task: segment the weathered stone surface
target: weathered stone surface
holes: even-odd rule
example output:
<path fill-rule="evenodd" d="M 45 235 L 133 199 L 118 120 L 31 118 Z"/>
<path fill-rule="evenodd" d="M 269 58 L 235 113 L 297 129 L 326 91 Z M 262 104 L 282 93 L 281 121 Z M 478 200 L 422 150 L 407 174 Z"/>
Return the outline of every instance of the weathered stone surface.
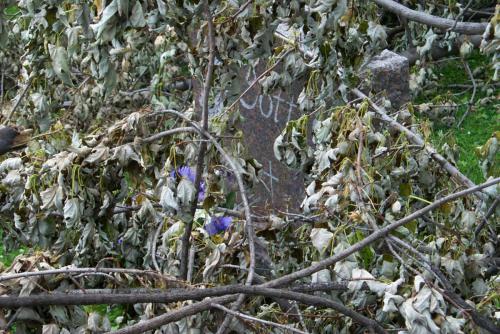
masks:
<path fill-rule="evenodd" d="M 263 168 L 260 174 L 261 182 L 251 189 L 249 199 L 253 212 L 261 214 L 276 210 L 296 212 L 300 210 L 300 204 L 305 194 L 302 173 L 288 168 L 275 158 L 273 148 L 274 141 L 284 128 L 288 121 L 300 117 L 298 107 L 295 102 L 302 88 L 303 82 L 298 81 L 285 90 L 278 89 L 267 95 L 261 94 L 259 84 L 254 85 L 249 92 L 240 99 L 240 114 L 245 118 L 241 125 L 243 136 L 243 144 L 247 149 L 250 155 L 262 164 Z M 240 73 L 242 92 L 251 85 L 259 74 L 266 70 L 262 64 L 255 68 L 249 67 L 243 68 Z M 216 101 L 214 106 L 210 111 L 211 116 L 217 115 L 220 107 Z M 201 97 L 201 87 L 195 84 L 194 88 L 196 96 Z"/>
<path fill-rule="evenodd" d="M 362 74 L 364 91 L 370 91 L 373 93 L 384 93 L 388 98 L 394 108 L 398 108 L 410 101 L 409 78 L 409 66 L 408 59 L 388 50 L 383 50 L 380 55 L 373 57 L 363 70 Z"/>
<path fill-rule="evenodd" d="M 272 209 L 298 211 L 305 194 L 302 173 L 289 169 L 275 158 L 273 149 L 274 141 L 284 128 L 288 121 L 300 117 L 298 107 L 295 102 L 302 88 L 303 82 L 297 82 L 286 90 L 277 90 L 268 95 L 261 95 L 259 85 L 254 86 L 240 101 L 240 111 L 245 119 L 242 125 L 244 137 L 244 143 L 253 157 L 263 164 L 263 169 L 261 173 L 262 183 L 256 187 L 252 201 L 256 209 Z M 258 69 L 250 68 L 245 69 L 243 79 L 245 83 L 244 88 L 248 87 L 265 68 L 259 66 Z"/>

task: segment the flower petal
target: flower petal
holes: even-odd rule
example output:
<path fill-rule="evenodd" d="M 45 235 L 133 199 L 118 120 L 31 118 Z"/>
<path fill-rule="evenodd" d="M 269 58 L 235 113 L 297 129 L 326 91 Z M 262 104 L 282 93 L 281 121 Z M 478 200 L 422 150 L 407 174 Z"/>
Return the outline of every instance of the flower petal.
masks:
<path fill-rule="evenodd" d="M 211 222 L 205 225 L 205 229 L 210 236 L 212 236 L 218 233 L 217 228 L 216 229 L 215 224 L 212 223 L 212 220 Z"/>
<path fill-rule="evenodd" d="M 232 217 L 228 216 L 222 216 L 224 217 L 220 217 L 220 221 L 221 225 L 223 228 L 223 230 L 226 230 L 231 225 L 232 221 Z"/>

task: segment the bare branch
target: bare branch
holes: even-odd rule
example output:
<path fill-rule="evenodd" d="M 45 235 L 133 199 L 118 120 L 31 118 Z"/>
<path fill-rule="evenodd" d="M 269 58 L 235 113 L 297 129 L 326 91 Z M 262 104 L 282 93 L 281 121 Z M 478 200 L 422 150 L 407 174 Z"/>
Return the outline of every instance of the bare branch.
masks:
<path fill-rule="evenodd" d="M 385 333 L 384 329 L 376 322 L 348 308 L 341 304 L 325 298 L 286 290 L 265 288 L 260 286 L 230 285 L 215 288 L 197 289 L 171 289 L 166 292 L 140 293 L 131 294 L 99 293 L 57 293 L 11 298 L 13 297 L 0 297 L 0 307 L 7 308 L 63 305 L 119 304 L 152 303 L 167 303 L 190 300 L 199 300 L 209 297 L 234 295 L 238 293 L 292 300 L 308 305 L 331 308 L 351 318 L 358 323 L 368 328 L 374 328 L 376 333 Z M 192 315 L 212 307 L 212 305 L 233 300 L 236 296 L 226 297 L 222 299 L 218 298 L 209 299 L 201 303 L 193 304 L 127 328 L 114 332 L 117 333 L 140 333 L 136 330 L 150 330 L 177 320 L 185 316 Z M 179 318 L 171 319 L 174 314 L 183 315 Z M 200 304 L 205 306 L 200 308 Z"/>
<path fill-rule="evenodd" d="M 265 320 L 260 319 L 243 313 L 234 311 L 223 306 L 218 304 L 211 304 L 212 307 L 223 311 L 227 313 L 237 317 L 266 325 L 283 329 L 296 333 L 304 334 L 308 334 L 305 332 L 300 330 L 293 327 Z"/>
<path fill-rule="evenodd" d="M 231 302 L 238 298 L 235 296 L 227 296 L 223 297 L 213 298 L 189 305 L 159 316 L 118 330 L 108 333 L 115 334 L 141 334 L 147 331 L 155 329 L 165 325 L 202 312 L 211 309 L 213 303 L 224 304 Z"/>
<path fill-rule="evenodd" d="M 207 144 L 204 140 L 200 145 L 197 162 L 195 181 L 195 195 L 191 205 L 190 213 L 192 218 L 187 222 L 181 241 L 180 264 L 180 277 L 185 280 L 187 279 L 188 271 L 189 254 L 191 233 L 195 214 L 197 207 L 198 197 L 201 187 L 201 179 L 204 167 L 204 162 L 207 148 Z M 202 118 L 203 130 L 208 132 L 208 125 L 209 97 L 214 69 L 215 53 L 215 34 L 212 16 L 210 12 L 208 1 L 205 4 L 208 29 L 209 61 L 204 85 L 202 109 Z"/>
<path fill-rule="evenodd" d="M 221 21 L 220 25 L 223 25 L 231 21 L 234 21 L 253 1 L 254 0 L 249 0 L 239 8 L 233 15 L 222 22 Z"/>
<path fill-rule="evenodd" d="M 119 268 L 91 268 L 67 268 L 39 271 L 8 274 L 0 275 L 0 282 L 21 278 L 41 276 L 58 275 L 86 274 L 105 273 L 119 273 L 154 277 L 168 283 L 170 287 L 184 287 L 189 286 L 184 282 L 176 279 L 170 276 L 165 275 L 152 271 L 135 269 Z"/>
<path fill-rule="evenodd" d="M 488 218 L 494 213 L 496 208 L 500 202 L 500 196 L 497 196 L 494 201 L 493 203 L 488 210 L 485 215 L 481 222 L 476 229 L 474 233 L 475 233 L 474 240 L 477 240 L 481 231 L 487 223 L 488 222 Z"/>
<path fill-rule="evenodd" d="M 410 9 L 392 0 L 373 0 L 376 4 L 393 13 L 412 21 L 418 22 L 429 26 L 446 30 L 450 29 L 452 31 L 459 33 L 471 35 L 478 34 L 482 34 L 486 28 L 487 24 L 485 23 L 473 23 L 459 22 L 455 24 L 455 20 L 446 19 Z"/>
<path fill-rule="evenodd" d="M 190 127 L 178 127 L 180 128 L 176 128 L 157 133 L 149 137 L 142 139 L 142 142 L 148 144 L 168 136 L 180 133 L 189 132 L 197 132 L 194 128 Z"/>
<path fill-rule="evenodd" d="M 466 6 L 463 10 L 460 10 L 460 12 L 455 19 L 454 24 L 451 28 L 448 29 L 448 31 L 453 31 L 456 27 L 457 24 L 459 20 L 463 15 L 469 8 L 471 5 L 473 1 L 474 0 L 469 0 L 468 4 Z"/>
<path fill-rule="evenodd" d="M 155 234 L 152 241 L 151 248 L 151 256 L 154 267 L 160 274 L 161 272 L 161 270 L 157 262 L 156 257 L 156 245 L 160 234 L 165 222 L 163 218 L 156 230 Z"/>
<path fill-rule="evenodd" d="M 477 85 L 472 72 L 469 65 L 467 61 L 463 60 L 463 63 L 466 70 L 471 81 L 473 86 L 473 90 L 471 98 L 469 100 L 466 111 L 464 113 L 459 121 L 456 128 L 460 128 L 461 125 L 472 108 L 476 93 L 477 89 Z"/>
<path fill-rule="evenodd" d="M 331 308 L 346 316 L 351 318 L 359 324 L 377 333 L 387 333 L 377 322 L 362 315 L 348 308 L 341 304 L 325 298 L 300 293 L 277 289 L 271 289 L 258 286 L 226 286 L 226 294 L 233 293 L 242 293 L 250 295 L 257 295 L 292 300 L 308 305 Z M 229 297 L 223 297 L 208 299 L 198 303 L 183 307 L 179 309 L 138 324 L 112 332 L 114 334 L 138 334 L 147 330 L 151 330 L 172 322 L 177 321 L 183 318 L 209 309 L 214 304 L 220 304 L 229 302 L 235 299 L 234 295 Z"/>

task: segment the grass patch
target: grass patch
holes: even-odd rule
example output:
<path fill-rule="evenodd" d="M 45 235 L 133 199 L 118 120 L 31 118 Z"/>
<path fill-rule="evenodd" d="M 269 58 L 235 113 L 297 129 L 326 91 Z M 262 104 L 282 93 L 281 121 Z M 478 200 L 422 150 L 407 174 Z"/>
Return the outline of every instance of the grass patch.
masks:
<path fill-rule="evenodd" d="M 24 253 L 26 249 L 26 248 L 22 247 L 18 249 L 10 251 L 7 251 L 4 244 L 3 243 L 3 230 L 0 230 L 0 267 L 2 266 L 9 267 L 17 256 Z"/>
<path fill-rule="evenodd" d="M 500 121 L 498 97 L 492 99 L 489 103 L 481 104 L 480 101 L 487 96 L 487 91 L 478 86 L 473 107 L 459 129 L 455 125 L 448 127 L 439 124 L 435 124 L 431 138 L 433 144 L 438 150 L 446 141 L 450 146 L 457 145 L 459 153 L 457 164 L 458 169 L 476 183 L 483 183 L 485 179 L 479 166 L 479 160 L 475 152 L 475 148 L 485 144 L 495 131 L 500 131 Z M 416 98 L 417 104 L 441 98 L 450 100 L 460 105 L 455 115 L 456 124 L 468 108 L 467 104 L 472 95 L 472 89 L 449 86 L 459 84 L 471 85 L 471 81 L 460 58 L 441 61 L 435 68 L 437 89 L 425 91 Z M 492 69 L 488 66 L 490 59 L 476 50 L 467 60 L 476 81 L 480 85 L 489 81 L 492 76 Z"/>
<path fill-rule="evenodd" d="M 119 329 L 121 326 L 116 323 L 117 318 L 121 316 L 125 316 L 126 312 L 126 305 L 91 305 L 89 306 L 83 306 L 84 310 L 88 313 L 95 312 L 102 316 L 106 316 L 110 322 L 113 330 Z"/>

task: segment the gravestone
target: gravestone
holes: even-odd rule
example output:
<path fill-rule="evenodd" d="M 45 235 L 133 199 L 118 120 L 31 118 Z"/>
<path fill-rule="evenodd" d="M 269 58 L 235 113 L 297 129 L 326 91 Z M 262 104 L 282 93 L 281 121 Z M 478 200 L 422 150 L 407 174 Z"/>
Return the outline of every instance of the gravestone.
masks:
<path fill-rule="evenodd" d="M 302 173 L 287 167 L 275 158 L 273 147 L 274 142 L 286 125 L 288 121 L 299 118 L 301 115 L 295 102 L 303 87 L 303 82 L 299 80 L 285 90 L 278 89 L 267 95 L 261 94 L 260 86 L 256 84 L 240 101 L 240 113 L 245 119 L 242 123 L 242 129 L 244 137 L 244 143 L 251 155 L 264 166 L 260 174 L 262 183 L 255 187 L 251 201 L 259 211 L 269 209 L 298 212 L 305 193 Z M 251 85 L 258 76 L 265 70 L 264 66 L 258 66 L 257 69 L 249 67 L 243 70 L 244 89 Z"/>
<path fill-rule="evenodd" d="M 259 214 L 266 214 L 275 210 L 294 212 L 299 212 L 301 203 L 305 195 L 303 180 L 303 174 L 299 171 L 290 169 L 275 158 L 273 147 L 276 138 L 284 128 L 289 120 L 297 119 L 301 115 L 295 102 L 303 87 L 303 82 L 299 80 L 285 90 L 277 89 L 269 94 L 261 94 L 260 84 L 255 85 L 239 100 L 239 107 L 240 113 L 244 119 L 241 124 L 243 135 L 242 143 L 248 151 L 249 155 L 259 161 L 263 166 L 259 174 L 260 181 L 248 192 L 249 202 L 253 212 Z M 241 83 L 241 92 L 245 91 L 266 68 L 260 63 L 256 68 L 248 66 L 241 69 L 239 76 Z M 197 105 L 201 103 L 202 88 L 200 84 L 195 82 L 193 86 L 195 96 L 197 96 Z M 222 104 L 216 100 L 214 105 L 209 112 L 212 117 L 221 112 Z"/>
<path fill-rule="evenodd" d="M 372 58 L 363 69 L 361 74 L 362 80 L 362 90 L 366 92 L 370 91 L 374 93 L 384 93 L 390 101 L 392 106 L 397 109 L 406 103 L 410 101 L 409 76 L 409 63 L 407 58 L 388 50 L 383 50 L 380 54 Z"/>

